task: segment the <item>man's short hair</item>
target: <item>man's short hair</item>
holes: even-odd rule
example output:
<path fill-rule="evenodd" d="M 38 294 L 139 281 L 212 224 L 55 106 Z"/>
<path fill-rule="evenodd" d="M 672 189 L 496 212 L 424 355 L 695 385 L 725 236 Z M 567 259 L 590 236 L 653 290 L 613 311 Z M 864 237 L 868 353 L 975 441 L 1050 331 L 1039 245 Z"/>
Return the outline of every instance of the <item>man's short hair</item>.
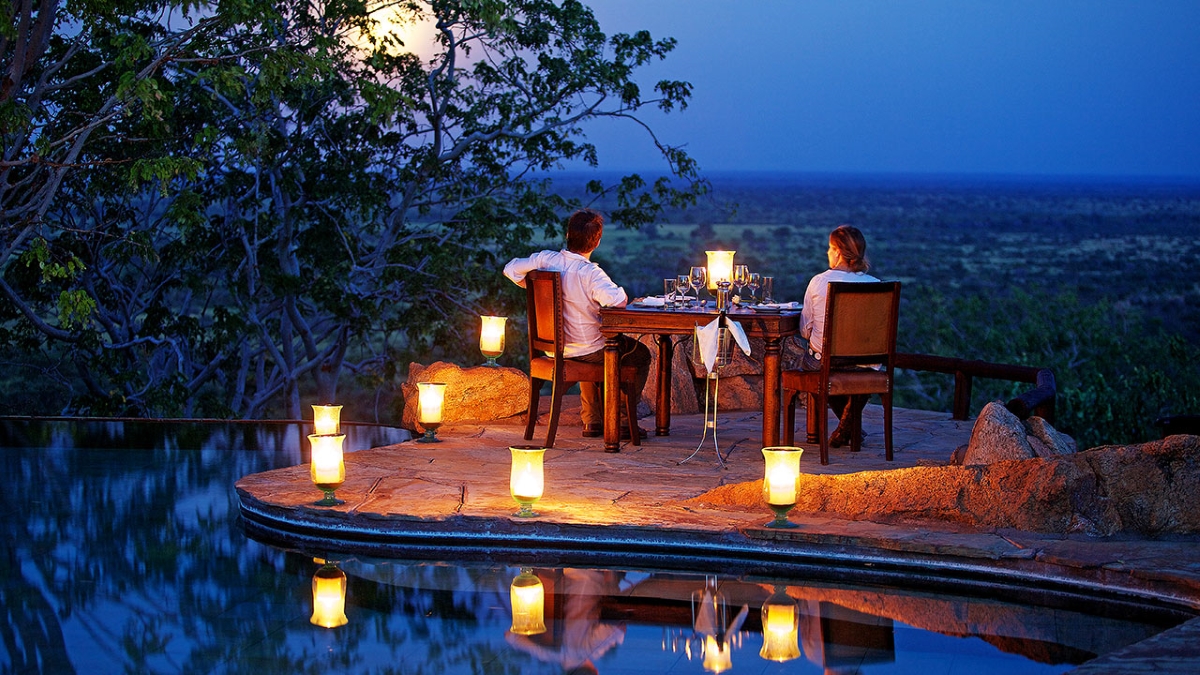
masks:
<path fill-rule="evenodd" d="M 604 222 L 603 216 L 598 212 L 591 209 L 580 209 L 570 216 L 567 223 L 566 242 L 569 251 L 581 254 L 588 254 L 598 246 L 601 238 Z"/>

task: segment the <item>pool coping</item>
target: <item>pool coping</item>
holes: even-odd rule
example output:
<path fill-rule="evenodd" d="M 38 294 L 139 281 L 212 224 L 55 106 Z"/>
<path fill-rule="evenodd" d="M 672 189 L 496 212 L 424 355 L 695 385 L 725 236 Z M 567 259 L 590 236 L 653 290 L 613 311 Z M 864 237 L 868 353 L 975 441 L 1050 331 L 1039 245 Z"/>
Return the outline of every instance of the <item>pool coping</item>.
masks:
<path fill-rule="evenodd" d="M 771 517 L 766 509 L 716 508 L 693 499 L 711 487 L 750 479 L 761 469 L 689 467 L 658 460 L 659 453 L 680 451 L 679 443 L 654 442 L 613 455 L 573 445 L 548 451 L 548 463 L 571 478 L 569 487 L 539 501 L 535 520 L 512 517 L 516 506 L 508 492 L 508 446 L 519 442 L 519 429 L 472 427 L 451 431 L 442 445 L 402 444 L 347 453 L 347 481 L 336 493 L 347 502 L 334 508 L 313 506 L 317 493 L 303 464 L 244 477 L 235 485 L 246 530 L 254 538 L 315 555 L 332 550 L 366 556 L 434 558 L 447 553 L 515 564 L 551 560 L 580 564 L 588 561 L 693 570 L 734 569 L 749 575 L 799 575 L 824 572 L 933 589 L 962 588 L 1008 596 L 1052 594 L 1068 600 L 1141 604 L 1200 615 L 1200 538 L 1185 536 L 1157 540 L 1048 535 L 1014 531 L 975 531 L 942 523 L 881 523 L 847 520 L 816 514 L 790 513 L 796 529 L 778 530 L 763 527 Z M 1115 652 L 1084 664 L 1078 672 L 1200 672 L 1200 649 L 1191 640 L 1198 617 L 1136 645 L 1135 658 Z"/>

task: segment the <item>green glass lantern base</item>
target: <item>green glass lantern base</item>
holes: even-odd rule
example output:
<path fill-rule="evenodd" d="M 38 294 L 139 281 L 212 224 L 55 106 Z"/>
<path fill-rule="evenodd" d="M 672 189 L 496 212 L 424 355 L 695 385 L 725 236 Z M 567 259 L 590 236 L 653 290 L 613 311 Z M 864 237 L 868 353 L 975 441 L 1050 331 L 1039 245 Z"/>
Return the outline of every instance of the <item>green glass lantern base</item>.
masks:
<path fill-rule="evenodd" d="M 787 514 L 795 505 L 779 505 L 769 504 L 769 506 L 775 514 L 775 520 L 768 522 L 764 526 L 769 528 L 788 529 L 800 527 L 787 519 Z"/>
<path fill-rule="evenodd" d="M 422 443 L 438 443 L 443 441 L 436 437 L 436 429 L 427 429 L 422 437 L 418 438 L 415 442 Z"/>
<path fill-rule="evenodd" d="M 517 512 L 513 513 L 513 517 L 518 517 L 525 518 L 534 517 L 538 515 L 533 509 L 534 501 L 518 501 L 520 508 Z"/>
<path fill-rule="evenodd" d="M 484 354 L 487 360 L 481 365 L 488 367 L 499 367 L 497 360 L 500 354 L 492 355 Z"/>
<path fill-rule="evenodd" d="M 344 500 L 337 499 L 335 496 L 335 488 L 328 488 L 317 486 L 324 492 L 324 497 L 320 500 L 313 502 L 313 505 L 322 506 L 337 506 L 345 503 Z"/>

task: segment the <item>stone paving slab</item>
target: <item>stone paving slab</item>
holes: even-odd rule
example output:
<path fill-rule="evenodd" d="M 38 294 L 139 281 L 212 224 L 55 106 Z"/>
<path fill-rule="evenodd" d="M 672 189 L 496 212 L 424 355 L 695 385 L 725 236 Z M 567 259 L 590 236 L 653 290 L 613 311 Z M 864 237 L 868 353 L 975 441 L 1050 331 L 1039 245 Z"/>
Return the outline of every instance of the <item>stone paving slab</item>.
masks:
<path fill-rule="evenodd" d="M 347 448 L 347 481 L 336 493 L 346 503 L 332 508 L 311 505 L 321 494 L 310 482 L 307 464 L 248 476 L 236 483 L 244 515 L 258 527 L 303 545 L 331 539 L 378 549 L 393 541 L 428 541 L 430 546 L 499 546 L 586 551 L 640 550 L 658 555 L 736 558 L 774 566 L 832 564 L 878 570 L 893 569 L 906 579 L 926 575 L 931 584 L 958 577 L 1031 588 L 1066 588 L 1200 609 L 1200 547 L 1196 539 L 1150 540 L 1101 540 L 994 531 L 971 531 L 941 523 L 899 525 L 844 520 L 819 514 L 791 513 L 796 530 L 774 530 L 763 526 L 773 516 L 767 508 L 715 507 L 694 499 L 722 485 L 761 481 L 762 461 L 757 440 L 761 428 L 758 413 L 735 411 L 718 416 L 717 435 L 726 464 L 720 465 L 710 436 L 690 460 L 704 432 L 701 415 L 674 416 L 671 436 L 645 438 L 639 448 L 626 442 L 619 453 L 604 453 L 602 439 L 581 438 L 579 426 L 560 425 L 558 443 L 545 454 L 546 494 L 535 507 L 539 515 L 528 521 L 511 516 L 517 508 L 508 491 L 509 445 L 525 444 L 521 425 L 461 426 L 439 429 L 440 444 L 405 443 L 381 448 Z M 949 420 L 946 414 L 897 410 L 895 463 L 883 460 L 881 408 L 869 405 L 863 419 L 868 443 L 860 454 L 832 448 L 830 466 L 819 465 L 816 445 L 806 445 L 800 469 L 812 473 L 850 473 L 946 463 L 954 448 L 968 440 L 972 423 Z M 1200 672 L 1200 653 L 1190 629 L 1173 631 L 1193 642 L 1184 645 L 1160 635 L 1151 652 L 1163 655 L 1161 672 Z M 1110 662 L 1111 669 L 1078 672 L 1144 672 L 1128 664 L 1154 662 L 1142 650 Z"/>

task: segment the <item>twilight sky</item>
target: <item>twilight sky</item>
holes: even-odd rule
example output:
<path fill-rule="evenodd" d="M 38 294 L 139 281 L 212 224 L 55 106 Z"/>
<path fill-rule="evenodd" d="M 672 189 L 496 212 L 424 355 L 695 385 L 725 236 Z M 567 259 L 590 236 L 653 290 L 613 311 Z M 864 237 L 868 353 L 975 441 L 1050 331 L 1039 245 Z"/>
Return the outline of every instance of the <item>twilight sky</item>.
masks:
<path fill-rule="evenodd" d="M 680 44 L 666 60 L 645 69 L 639 79 L 647 90 L 660 78 L 684 79 L 695 85 L 692 102 L 685 112 L 650 118 L 664 142 L 684 144 L 706 173 L 739 170 L 818 172 L 973 173 L 1078 176 L 1168 176 L 1200 181 L 1200 0 L 583 0 L 593 8 L 606 34 L 648 29 L 654 37 L 675 37 Z M 663 167 L 639 127 L 604 122 L 588 127 L 589 137 L 598 145 L 602 170 L 649 170 Z"/>

